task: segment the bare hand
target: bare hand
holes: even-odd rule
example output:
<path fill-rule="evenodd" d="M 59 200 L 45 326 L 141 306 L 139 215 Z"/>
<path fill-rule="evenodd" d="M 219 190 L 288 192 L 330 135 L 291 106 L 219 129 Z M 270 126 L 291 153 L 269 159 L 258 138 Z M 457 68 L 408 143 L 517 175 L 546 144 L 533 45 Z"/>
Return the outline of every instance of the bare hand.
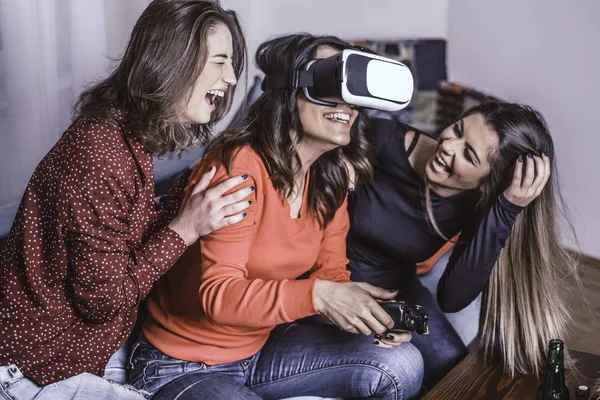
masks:
<path fill-rule="evenodd" d="M 230 178 L 211 188 L 207 189 L 217 170 L 214 166 L 204 174 L 194 188 L 187 202 L 178 215 L 168 226 L 179 234 L 188 246 L 194 243 L 198 238 L 209 234 L 218 229 L 241 221 L 247 215 L 241 212 L 250 206 L 250 202 L 244 199 L 254 191 L 251 187 L 245 187 L 223 197 L 224 193 L 245 182 L 247 176 L 243 175 Z"/>
<path fill-rule="evenodd" d="M 379 347 L 388 348 L 398 346 L 402 343 L 409 342 L 412 338 L 411 332 L 403 330 L 397 329 L 391 329 L 383 334 L 374 334 L 374 344 Z"/>
<path fill-rule="evenodd" d="M 325 317 L 342 329 L 351 333 L 361 333 L 367 335 L 374 333 L 381 334 L 394 327 L 394 322 L 387 312 L 379 305 L 376 299 L 388 300 L 394 298 L 397 293 L 365 283 L 350 282 L 346 283 L 339 283 L 323 280 L 317 280 L 313 291 L 314 303 L 317 310 Z"/>
<path fill-rule="evenodd" d="M 546 155 L 542 153 L 541 157 L 536 155 L 532 157 L 526 156 L 525 174 L 523 177 L 523 161 L 517 160 L 514 171 L 513 179 L 509 187 L 504 191 L 504 195 L 510 202 L 519 206 L 524 207 L 531 203 L 534 199 L 540 195 L 550 176 L 551 171 L 550 158 Z"/>

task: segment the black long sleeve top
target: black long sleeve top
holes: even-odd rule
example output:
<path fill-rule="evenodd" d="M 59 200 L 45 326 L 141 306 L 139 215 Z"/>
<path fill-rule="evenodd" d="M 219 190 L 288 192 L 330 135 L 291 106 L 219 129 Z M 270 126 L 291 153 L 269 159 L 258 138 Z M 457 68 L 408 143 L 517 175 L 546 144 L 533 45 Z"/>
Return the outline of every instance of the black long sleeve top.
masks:
<path fill-rule="evenodd" d="M 374 180 L 358 187 L 349 196 L 350 231 L 347 240 L 347 253 L 352 280 L 368 282 L 375 285 L 392 289 L 407 286 L 416 275 L 416 264 L 431 258 L 447 241 L 437 234 L 430 222 L 425 205 L 425 183 L 412 167 L 408 158 L 410 154 L 405 145 L 405 136 L 412 128 L 397 121 L 372 118 L 371 127 L 376 154 Z M 442 311 L 455 312 L 467 306 L 484 288 L 514 223 L 522 208 L 510 202 L 501 194 L 490 209 L 479 213 L 476 206 L 481 194 L 476 188 L 448 197 L 443 197 L 430 190 L 433 212 L 438 226 L 448 239 L 461 233 L 438 286 L 437 299 Z M 416 133 L 413 143 L 417 140 L 420 133 Z"/>

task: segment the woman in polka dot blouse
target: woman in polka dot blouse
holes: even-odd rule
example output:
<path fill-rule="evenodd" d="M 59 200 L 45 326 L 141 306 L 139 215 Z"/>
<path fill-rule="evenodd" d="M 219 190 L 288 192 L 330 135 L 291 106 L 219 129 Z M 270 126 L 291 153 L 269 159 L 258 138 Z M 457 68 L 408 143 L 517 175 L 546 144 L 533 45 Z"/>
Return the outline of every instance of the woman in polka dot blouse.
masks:
<path fill-rule="evenodd" d="M 159 205 L 155 205 L 152 156 L 181 151 L 208 138 L 212 125 L 221 119 L 230 107 L 234 85 L 245 63 L 245 42 L 236 14 L 223 8 L 215 1 L 182 0 L 178 1 L 155 0 L 146 9 L 136 23 L 122 61 L 111 75 L 81 95 L 77 103 L 74 122 L 36 168 L 26 189 L 0 261 L 0 398 L 96 399 L 143 398 L 137 391 L 107 382 L 101 376 L 108 359 L 124 344 L 135 324 L 138 306 L 159 279 L 197 238 L 243 219 L 247 201 L 240 201 L 251 192 L 243 172 L 207 190 L 216 168 L 209 169 L 199 180 L 185 206 L 179 209 L 189 174 L 185 174 Z"/>

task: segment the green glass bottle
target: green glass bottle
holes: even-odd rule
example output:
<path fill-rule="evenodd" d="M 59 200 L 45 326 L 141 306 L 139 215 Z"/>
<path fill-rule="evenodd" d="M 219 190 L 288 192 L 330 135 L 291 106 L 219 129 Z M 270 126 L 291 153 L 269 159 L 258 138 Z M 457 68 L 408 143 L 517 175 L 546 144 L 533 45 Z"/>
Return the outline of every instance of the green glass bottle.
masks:
<path fill-rule="evenodd" d="M 545 374 L 542 384 L 538 389 L 537 400 L 569 400 L 569 392 L 564 380 L 564 343 L 560 340 L 554 339 L 550 341 Z"/>
<path fill-rule="evenodd" d="M 587 386 L 583 385 L 580 385 L 576 390 L 576 400 L 588 400 L 590 392 L 590 390 Z"/>

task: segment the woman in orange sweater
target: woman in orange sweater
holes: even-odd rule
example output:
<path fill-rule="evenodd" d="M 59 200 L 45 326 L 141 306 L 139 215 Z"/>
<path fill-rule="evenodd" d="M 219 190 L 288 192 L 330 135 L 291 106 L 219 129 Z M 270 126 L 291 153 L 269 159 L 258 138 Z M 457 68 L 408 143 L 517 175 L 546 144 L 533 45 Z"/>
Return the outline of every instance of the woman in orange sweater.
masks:
<path fill-rule="evenodd" d="M 419 353 L 410 343 L 384 342 L 383 346 L 374 346 L 372 334 L 382 334 L 394 325 L 375 299 L 392 299 L 396 293 L 366 284 L 349 282 L 345 242 L 349 224 L 346 202 L 349 178 L 344 157 L 356 172 L 357 182 L 368 180 L 371 174 L 363 115 L 346 104 L 328 107 L 311 103 L 298 91 L 290 89 L 267 90 L 252 106 L 247 116 L 233 128 L 221 135 L 191 179 L 189 189 L 209 169 L 216 167 L 215 184 L 233 174 L 244 173 L 253 192 L 248 198 L 249 206 L 242 222 L 210 234 L 192 245 L 159 285 L 148 305 L 150 316 L 143 328 L 143 338 L 135 345 L 130 362 L 130 380 L 133 385 L 154 394 L 158 399 L 185 398 L 281 398 L 302 395 L 361 398 L 404 399 L 418 393 L 422 377 L 422 360 Z M 351 46 L 337 38 L 299 34 L 276 38 L 261 45 L 257 53 L 257 64 L 267 75 L 297 69 L 311 59 L 327 57 Z M 323 315 L 334 324 L 298 324 L 293 321 L 317 314 Z M 296 279 L 308 271 L 308 279 Z"/>

